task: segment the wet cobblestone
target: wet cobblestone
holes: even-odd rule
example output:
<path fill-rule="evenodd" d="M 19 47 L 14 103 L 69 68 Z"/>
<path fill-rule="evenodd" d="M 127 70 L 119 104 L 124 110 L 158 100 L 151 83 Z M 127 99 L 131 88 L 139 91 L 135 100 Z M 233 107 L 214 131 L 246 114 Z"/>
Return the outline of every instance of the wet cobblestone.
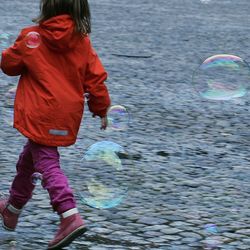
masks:
<path fill-rule="evenodd" d="M 109 74 L 108 84 L 113 104 L 125 105 L 132 114 L 132 122 L 126 134 L 118 133 L 109 134 L 81 127 L 78 141 L 75 146 L 60 149 L 62 167 L 68 176 L 73 188 L 76 189 L 76 176 L 73 169 L 80 171 L 79 159 L 89 145 L 101 139 L 111 139 L 126 147 L 133 157 L 135 168 L 133 190 L 121 204 L 113 209 L 101 210 L 88 207 L 78 202 L 80 211 L 89 229 L 85 235 L 78 239 L 67 249 L 98 250 L 189 250 L 212 249 L 233 250 L 250 249 L 250 218 L 249 123 L 249 94 L 237 101 L 219 102 L 211 102 L 201 99 L 194 91 L 191 85 L 193 71 L 201 61 L 212 55 L 226 53 L 237 55 L 250 62 L 250 41 L 249 14 L 250 4 L 249 0 L 230 1 L 226 0 L 214 1 L 204 5 L 198 0 L 159 0 L 155 1 L 143 0 L 127 0 L 123 1 L 107 0 L 89 0 L 92 8 L 93 26 L 92 41 Z M 57 228 L 58 218 L 52 211 L 47 193 L 41 187 L 37 187 L 31 200 L 25 208 L 20 218 L 20 222 L 15 233 L 9 233 L 0 228 L 0 250 L 23 250 L 46 249 L 48 241 L 52 238 Z M 15 165 L 25 139 L 0 120 L 0 167 L 1 181 L 0 192 L 7 192 L 15 172 Z M 1 33 L 9 33 L 13 39 L 22 27 L 31 24 L 30 20 L 38 13 L 38 0 L 30 0 L 24 1 L 15 0 L 1 2 L 0 11 Z M 0 73 L 0 100 L 2 103 L 6 91 L 17 82 L 17 77 L 9 78 Z M 217 225 L 218 231 L 215 235 L 208 234 L 204 228 L 211 223 Z M 90 119 L 90 115 L 86 112 L 86 124 Z M 1 104 L 0 117 L 4 111 Z"/>

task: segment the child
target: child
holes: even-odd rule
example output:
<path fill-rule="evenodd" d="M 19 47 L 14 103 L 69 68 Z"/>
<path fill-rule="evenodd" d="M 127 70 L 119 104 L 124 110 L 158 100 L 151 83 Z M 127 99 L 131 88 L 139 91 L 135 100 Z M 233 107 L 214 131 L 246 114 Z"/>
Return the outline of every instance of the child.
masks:
<path fill-rule="evenodd" d="M 110 103 L 108 91 L 104 83 L 107 75 L 97 55 L 91 45 L 90 39 L 88 35 L 91 31 L 90 12 L 87 0 L 41 0 L 40 15 L 35 21 L 38 25 L 23 29 L 14 44 L 2 53 L 1 68 L 3 72 L 11 76 L 21 75 L 17 88 L 14 109 L 14 127 L 25 136 L 28 140 L 17 162 L 17 173 L 13 181 L 8 200 L 0 200 L 0 214 L 2 218 L 4 228 L 8 230 L 15 230 L 21 210 L 31 197 L 34 187 L 31 181 L 31 177 L 34 172 L 40 172 L 43 177 L 42 186 L 48 191 L 53 209 L 60 215 L 60 225 L 55 237 L 49 244 L 48 249 L 57 249 L 68 245 L 77 237 L 87 230 L 78 212 L 73 194 L 68 184 L 67 178 L 60 168 L 57 146 L 68 146 L 75 143 L 83 113 L 84 105 L 84 94 L 89 92 L 88 106 L 93 115 L 101 117 L 101 128 L 105 129 L 107 125 L 106 113 Z M 35 46 L 29 46 L 29 33 L 40 37 L 40 43 Z"/>

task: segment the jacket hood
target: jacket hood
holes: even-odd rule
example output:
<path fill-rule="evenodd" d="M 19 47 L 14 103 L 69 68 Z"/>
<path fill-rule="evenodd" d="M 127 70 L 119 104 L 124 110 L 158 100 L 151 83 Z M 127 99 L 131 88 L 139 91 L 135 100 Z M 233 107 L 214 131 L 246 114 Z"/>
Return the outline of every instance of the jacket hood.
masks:
<path fill-rule="evenodd" d="M 51 18 L 41 23 L 40 24 L 42 38 L 43 38 L 45 42 L 48 46 L 49 47 L 54 50 L 68 50 L 74 47 L 79 40 L 80 39 L 80 35 L 78 35 L 75 31 L 75 27 L 74 22 L 70 16 L 68 15 L 60 15 Z"/>

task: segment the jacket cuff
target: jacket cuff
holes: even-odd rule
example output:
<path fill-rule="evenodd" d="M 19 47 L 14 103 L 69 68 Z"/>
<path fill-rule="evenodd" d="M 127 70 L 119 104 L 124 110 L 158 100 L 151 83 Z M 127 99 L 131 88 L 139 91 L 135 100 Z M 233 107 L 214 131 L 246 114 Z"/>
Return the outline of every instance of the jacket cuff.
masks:
<path fill-rule="evenodd" d="M 98 112 L 99 113 L 94 113 L 94 115 L 99 116 L 101 118 L 105 117 L 107 115 L 108 111 L 108 109 L 105 109 Z"/>

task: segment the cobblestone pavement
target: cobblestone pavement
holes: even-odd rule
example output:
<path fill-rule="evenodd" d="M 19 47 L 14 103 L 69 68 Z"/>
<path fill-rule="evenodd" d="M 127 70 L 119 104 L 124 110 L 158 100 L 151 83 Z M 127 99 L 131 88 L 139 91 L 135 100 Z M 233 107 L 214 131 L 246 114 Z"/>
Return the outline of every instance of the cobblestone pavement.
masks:
<path fill-rule="evenodd" d="M 134 166 L 133 187 L 127 198 L 118 207 L 103 210 L 91 208 L 79 202 L 79 208 L 90 230 L 85 235 L 74 242 L 68 249 L 82 249 L 97 250 L 114 249 L 153 250 L 226 249 L 250 249 L 250 212 L 249 129 L 249 94 L 237 101 L 214 102 L 201 99 L 193 89 L 191 84 L 193 71 L 201 61 L 212 55 L 224 53 L 237 55 L 250 62 L 250 4 L 249 0 L 230 1 L 230 0 L 211 1 L 207 4 L 203 4 L 198 0 L 127 0 L 123 1 L 111 0 L 90 0 L 93 18 L 93 30 L 92 39 L 95 47 L 109 73 L 108 85 L 114 104 L 126 105 L 132 114 L 132 123 L 124 136 L 121 132 L 107 133 L 81 128 L 78 142 L 75 146 L 60 149 L 62 166 L 74 189 L 78 188 L 74 171 L 79 168 L 79 160 L 88 146 L 94 142 L 103 139 L 113 140 L 127 148 L 133 158 Z M 53 236 L 59 219 L 51 210 L 47 193 L 40 187 L 36 187 L 33 198 L 23 211 L 16 233 L 8 233 L 0 229 L 0 250 L 46 249 L 47 243 Z M 25 139 L 1 120 L 0 143 L 1 192 L 7 192 L 15 171 L 15 164 Z M 30 24 L 30 20 L 38 11 L 38 0 L 13 1 L 1 1 L 0 11 L 1 33 L 11 34 L 11 38 L 15 37 L 21 27 Z M 0 74 L 1 92 L 0 101 L 3 101 L 4 93 L 12 86 L 16 84 L 17 78 L 9 78 Z M 86 113 L 86 123 L 90 122 L 90 117 Z M 1 117 L 4 111 L 1 106 Z"/>

